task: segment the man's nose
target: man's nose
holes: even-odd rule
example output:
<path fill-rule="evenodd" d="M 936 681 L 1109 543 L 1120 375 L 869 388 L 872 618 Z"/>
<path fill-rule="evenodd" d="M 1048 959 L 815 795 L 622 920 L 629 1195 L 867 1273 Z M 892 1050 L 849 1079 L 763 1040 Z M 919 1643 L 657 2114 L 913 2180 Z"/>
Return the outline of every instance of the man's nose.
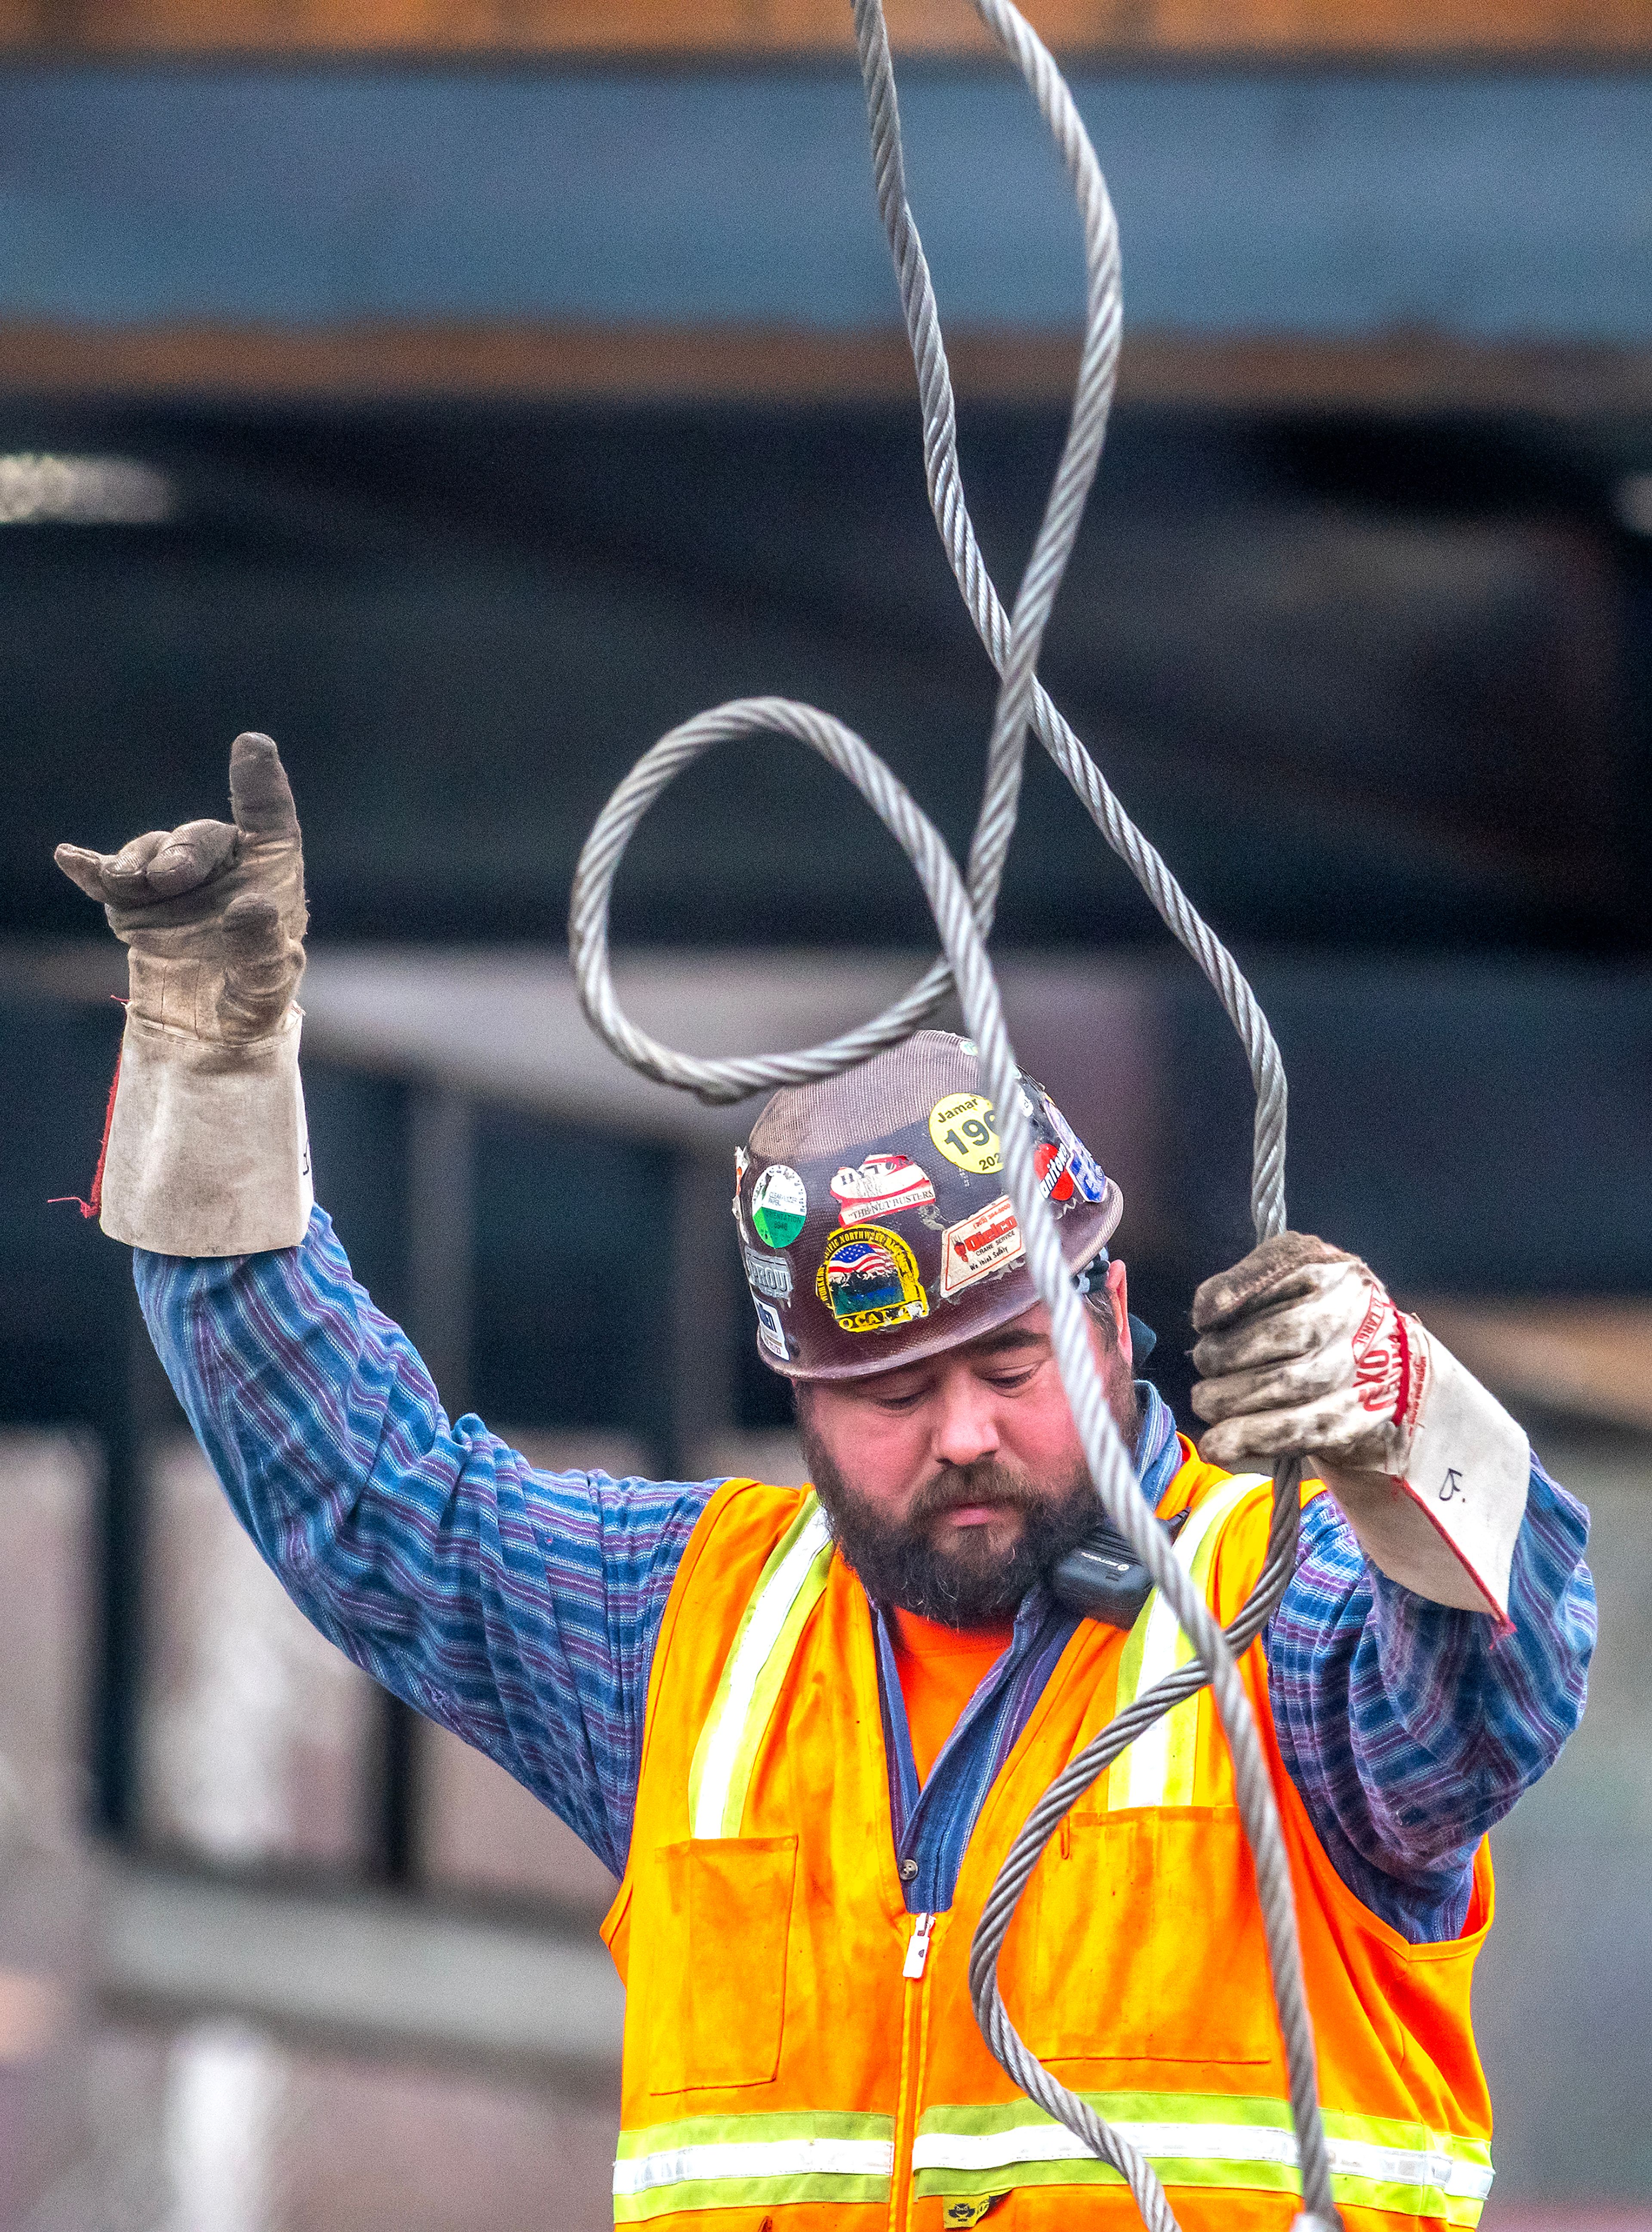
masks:
<path fill-rule="evenodd" d="M 996 1454 L 1000 1443 L 993 1392 L 968 1372 L 947 1372 L 938 1389 L 930 1453 L 938 1461 L 960 1467 Z"/>

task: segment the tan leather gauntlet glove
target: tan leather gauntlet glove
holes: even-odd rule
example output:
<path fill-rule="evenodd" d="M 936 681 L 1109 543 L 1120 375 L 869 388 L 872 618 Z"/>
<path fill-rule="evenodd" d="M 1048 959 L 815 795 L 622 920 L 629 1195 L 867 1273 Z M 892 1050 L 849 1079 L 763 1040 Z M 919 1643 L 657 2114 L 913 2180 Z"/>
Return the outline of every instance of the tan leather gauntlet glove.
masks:
<path fill-rule="evenodd" d="M 292 998 L 304 966 L 305 906 L 301 836 L 290 788 L 273 741 L 243 733 L 230 748 L 231 823 L 202 820 L 138 837 L 111 856 L 63 844 L 56 862 L 87 895 L 103 903 L 111 929 L 128 949 L 130 1000 L 102 1171 L 100 1223 L 111 1237 L 167 1255 L 218 1257 L 297 1244 L 314 1201 L 298 1056 L 301 1013 Z"/>
<path fill-rule="evenodd" d="M 1526 1435 L 1501 1405 L 1414 1316 L 1402 1313 L 1364 1262 L 1312 1236 L 1287 1232 L 1264 1243 L 1232 1269 L 1203 1282 L 1195 1297 L 1195 1411 L 1210 1424 L 1199 1446 L 1208 1461 L 1234 1469 L 1300 1451 L 1341 1503 L 1367 1556 L 1387 1575 L 1432 1601 L 1506 1618 L 1509 1567 L 1527 1496 L 1531 1458 Z"/>

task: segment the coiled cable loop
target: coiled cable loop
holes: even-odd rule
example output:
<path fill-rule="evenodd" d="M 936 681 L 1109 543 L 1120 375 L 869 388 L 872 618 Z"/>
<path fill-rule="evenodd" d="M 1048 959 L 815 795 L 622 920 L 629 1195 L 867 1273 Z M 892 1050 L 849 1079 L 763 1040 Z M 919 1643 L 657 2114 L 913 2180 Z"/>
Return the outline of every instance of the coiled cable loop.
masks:
<path fill-rule="evenodd" d="M 581 853 L 570 899 L 570 944 L 578 992 L 587 1018 L 612 1048 L 639 1072 L 716 1103 L 831 1076 L 906 1038 L 955 987 L 995 1104 L 1005 1168 L 1035 1288 L 1050 1311 L 1053 1348 L 1105 1515 L 1136 1551 L 1191 1643 L 1195 1659 L 1138 1698 L 1071 1762 L 1041 1799 L 1007 1855 L 971 1945 L 971 1992 L 987 2044 L 1022 2089 L 1124 2176 L 1151 2232 L 1176 2232 L 1161 2181 L 1144 2157 L 1040 2063 L 1014 2028 L 998 1989 L 997 1960 L 1018 1900 L 1060 1817 L 1114 1758 L 1162 1714 L 1208 1682 L 1233 1760 L 1236 1799 L 1250 1843 L 1287 2065 L 1305 2217 L 1326 2227 L 1337 2222 L 1317 2086 L 1313 2034 L 1304 1994 L 1289 1865 L 1260 1731 L 1237 1664 L 1282 1596 L 1295 1563 L 1301 1461 L 1278 1466 L 1267 1550 L 1256 1588 L 1224 1632 L 1142 1496 L 1091 1353 L 1085 1311 L 1066 1273 L 1053 1213 L 1038 1187 L 1016 1062 L 986 950 L 1015 818 L 1029 723 L 1171 931 L 1212 983 L 1244 1046 L 1256 1093 L 1251 1207 L 1258 1240 L 1283 1230 L 1286 1085 L 1276 1041 L 1241 970 L 1126 812 L 1037 678 L 1037 659 L 1101 454 L 1117 372 L 1121 306 L 1118 230 L 1102 172 L 1056 62 L 1009 0 L 973 3 L 1031 89 L 1068 172 L 1083 223 L 1087 282 L 1085 336 L 1068 434 L 1013 612 L 1007 614 L 981 556 L 964 496 L 956 447 L 956 408 L 933 287 L 906 193 L 897 100 L 881 0 L 852 0 L 879 206 L 891 248 L 919 383 L 929 498 L 955 578 L 1001 681 L 966 880 L 934 826 L 882 759 L 833 716 L 782 698 L 742 699 L 685 721 L 645 754 L 602 810 Z M 648 808 L 678 772 L 722 740 L 763 731 L 790 735 L 847 776 L 909 854 L 940 932 L 943 957 L 882 1015 L 818 1046 L 784 1054 L 709 1060 L 664 1047 L 624 1015 L 612 985 L 608 940 L 612 886 L 625 847 Z"/>

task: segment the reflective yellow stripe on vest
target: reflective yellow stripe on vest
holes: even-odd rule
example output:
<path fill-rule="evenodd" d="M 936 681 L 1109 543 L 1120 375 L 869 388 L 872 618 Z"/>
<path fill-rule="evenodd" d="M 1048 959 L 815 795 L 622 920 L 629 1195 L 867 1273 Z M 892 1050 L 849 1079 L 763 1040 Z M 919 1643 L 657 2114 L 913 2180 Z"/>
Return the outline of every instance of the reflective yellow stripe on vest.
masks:
<path fill-rule="evenodd" d="M 824 1591 L 832 1547 L 826 1518 L 812 1490 L 768 1559 L 746 1610 L 695 1751 L 690 1781 L 690 1823 L 696 1838 L 738 1835 L 758 1747 L 766 1730 L 804 1622 Z M 1109 1771 L 1106 1803 L 1110 1808 L 1191 1803 L 1199 1698 L 1185 1701 L 1143 1735 Z M 1171 1608 L 1156 1589 L 1126 1641 L 1119 1673 L 1118 1709 L 1195 1654 Z M 1176 1540 L 1175 1554 L 1205 1594 L 1223 1522 L 1267 1476 L 1251 1474 L 1229 1479 L 1195 1510 Z"/>
<path fill-rule="evenodd" d="M 1151 2161 L 1165 2185 L 1298 2193 L 1297 2152 L 1287 2102 L 1265 2099 L 1189 2093 L 1085 2093 L 1088 2102 Z M 1023 2102 L 1001 2106 L 931 2107 L 921 2118 L 913 2153 L 916 2191 L 924 2196 L 998 2195 L 1025 2185 L 1123 2184 L 1122 2177 L 1066 2128 Z M 1325 2121 L 1338 2203 L 1445 2221 L 1466 2228 L 1476 2224 L 1493 2180 L 1488 2143 L 1434 2132 L 1415 2123 L 1327 2111 Z"/>
<path fill-rule="evenodd" d="M 1192 1804 L 1198 1720 L 1202 1692 L 1164 1714 L 1136 1740 L 1107 1772 L 1105 1804 L 1108 1809 Z M 1116 1710 L 1122 1711 L 1143 1691 L 1195 1656 L 1169 1602 L 1155 1588 L 1130 1633 L 1120 1664 Z M 1209 1578 L 1223 1524 L 1240 1504 L 1267 1476 L 1244 1474 L 1228 1480 L 1194 1509 L 1175 1542 L 1175 1554 L 1208 1602 Z"/>
<path fill-rule="evenodd" d="M 740 1625 L 694 1753 L 689 1788 L 691 1834 L 697 1839 L 738 1836 L 758 1748 L 771 1716 L 803 1624 L 825 1590 L 832 1548 L 826 1516 L 811 1490 L 766 1563 Z"/>
<path fill-rule="evenodd" d="M 715 2208 L 776 2207 L 794 2203 L 887 2203 L 893 2170 L 893 2118 L 885 2115 L 800 2112 L 689 2118 L 622 2132 L 613 2172 L 615 2222 L 639 2222 L 676 2212 Z"/>

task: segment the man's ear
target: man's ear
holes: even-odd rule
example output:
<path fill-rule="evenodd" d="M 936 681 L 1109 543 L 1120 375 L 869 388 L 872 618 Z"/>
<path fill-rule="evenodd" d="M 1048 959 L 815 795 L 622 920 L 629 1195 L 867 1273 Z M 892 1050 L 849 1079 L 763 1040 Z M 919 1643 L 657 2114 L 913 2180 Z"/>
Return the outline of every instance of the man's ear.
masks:
<path fill-rule="evenodd" d="M 1118 1348 L 1126 1365 L 1134 1367 L 1133 1342 L 1129 1317 L 1127 1270 L 1124 1262 L 1115 1258 L 1110 1262 L 1105 1279 L 1105 1288 L 1111 1306 Z"/>

